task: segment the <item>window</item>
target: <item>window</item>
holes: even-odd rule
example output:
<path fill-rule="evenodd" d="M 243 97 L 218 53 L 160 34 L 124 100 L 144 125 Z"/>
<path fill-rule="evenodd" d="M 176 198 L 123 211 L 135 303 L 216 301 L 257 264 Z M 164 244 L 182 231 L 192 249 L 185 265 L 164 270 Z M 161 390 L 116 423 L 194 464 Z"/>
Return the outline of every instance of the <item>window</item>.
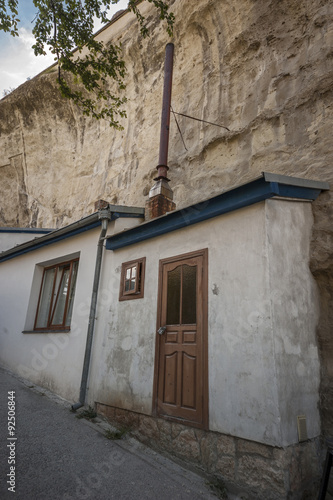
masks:
<path fill-rule="evenodd" d="M 78 264 L 78 259 L 44 268 L 37 309 L 34 326 L 34 330 L 69 330 L 71 320 L 74 298 Z"/>
<path fill-rule="evenodd" d="M 140 259 L 128 262 L 122 264 L 121 281 L 120 288 L 119 301 L 141 298 L 144 296 L 144 286 L 145 264 L 146 258 L 142 258 Z"/>

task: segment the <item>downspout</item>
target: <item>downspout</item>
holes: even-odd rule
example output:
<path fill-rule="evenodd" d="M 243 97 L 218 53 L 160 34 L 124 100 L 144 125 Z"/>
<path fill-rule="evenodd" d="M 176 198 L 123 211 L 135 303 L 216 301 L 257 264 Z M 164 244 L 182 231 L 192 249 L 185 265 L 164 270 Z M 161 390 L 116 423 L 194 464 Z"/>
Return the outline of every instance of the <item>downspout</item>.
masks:
<path fill-rule="evenodd" d="M 92 345 L 94 330 L 96 313 L 98 293 L 101 269 L 101 265 L 103 253 L 104 239 L 108 226 L 108 222 L 111 218 L 111 213 L 109 208 L 105 209 L 99 210 L 99 219 L 101 220 L 102 227 L 97 246 L 97 250 L 95 268 L 94 278 L 90 310 L 87 334 L 85 354 L 81 380 L 79 402 L 72 405 L 72 410 L 75 411 L 85 405 L 85 402 L 91 355 Z"/>

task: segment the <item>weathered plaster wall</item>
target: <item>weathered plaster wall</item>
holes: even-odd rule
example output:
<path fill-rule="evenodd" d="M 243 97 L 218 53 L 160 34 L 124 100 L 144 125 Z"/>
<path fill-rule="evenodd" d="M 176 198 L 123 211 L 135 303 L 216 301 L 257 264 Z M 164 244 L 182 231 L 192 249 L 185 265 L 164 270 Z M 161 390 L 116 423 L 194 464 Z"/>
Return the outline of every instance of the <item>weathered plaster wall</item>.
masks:
<path fill-rule="evenodd" d="M 209 290 L 209 347 L 210 353 L 209 374 L 210 426 L 212 430 L 271 444 L 280 444 L 280 412 L 277 394 L 277 383 L 275 371 L 274 344 L 270 305 L 270 285 L 267 276 L 270 264 L 267 253 L 265 219 L 265 203 L 249 208 L 220 219 L 219 224 L 214 226 L 212 221 L 207 229 L 213 234 L 209 247 Z M 208 235 L 198 234 L 206 241 Z"/>
<path fill-rule="evenodd" d="M 315 334 L 316 323 L 318 319 L 317 288 L 307 266 L 309 243 L 306 239 L 312 225 L 311 205 L 306 203 L 272 200 L 171 233 L 114 252 L 106 251 L 101 284 L 88 399 L 91 405 L 95 402 L 150 415 L 152 407 L 159 260 L 207 247 L 209 267 L 208 300 L 209 394 L 209 430 L 277 446 L 283 446 L 298 443 L 297 426 L 297 415 L 307 415 L 309 437 L 313 438 L 321 434 L 318 409 L 319 365 Z M 121 263 L 146 256 L 146 274 L 144 299 L 118 302 Z M 281 260 L 289 275 L 285 280 L 281 274 Z M 295 319 L 296 305 L 304 308 Z M 288 294 L 285 290 L 287 280 Z"/>
<path fill-rule="evenodd" d="M 173 120 L 171 124 L 169 161 L 171 182 L 178 208 L 202 200 L 233 185 L 246 181 L 264 170 L 326 180 L 333 184 L 332 112 L 333 66 L 333 7 L 330 0 L 243 0 L 237 1 L 199 0 L 194 3 L 183 0 L 170 0 L 176 19 L 174 36 L 175 50 L 173 101 L 174 110 L 228 126 L 230 131 L 178 117 L 186 145 L 186 152 Z M 55 89 L 55 74 L 45 74 L 24 84 L 0 102 L 0 221 L 1 225 L 61 226 L 91 212 L 95 200 L 103 198 L 113 202 L 143 206 L 157 163 L 163 72 L 164 48 L 169 39 L 145 3 L 141 7 L 149 14 L 152 38 L 141 41 L 137 25 L 131 14 L 126 14 L 99 36 L 105 39 L 113 38 L 122 42 L 128 70 L 127 86 L 128 108 L 123 132 L 114 132 L 104 122 L 98 123 L 84 117 L 71 103 L 62 101 Z M 323 430 L 328 433 L 333 424 L 332 408 L 333 404 L 333 344 L 331 332 L 333 324 L 332 221 L 332 194 L 326 192 L 314 205 L 314 225 L 311 250 L 311 268 L 321 291 L 321 314 L 318 339 L 322 360 L 322 400 Z"/>
<path fill-rule="evenodd" d="M 90 255 L 95 255 L 99 233 L 98 228 L 82 234 L 42 248 L 5 262 L 0 265 L 0 281 L 8 285 L 1 288 L 0 307 L 0 365 L 37 384 L 47 388 L 67 399 L 74 401 L 78 401 L 82 369 L 94 272 L 94 259 Z M 52 260 L 74 255 L 80 254 L 79 268 L 74 303 L 71 329 L 70 333 L 34 334 L 21 334 L 24 329 L 31 330 L 33 327 L 43 269 L 35 264 L 53 264 Z"/>
<path fill-rule="evenodd" d="M 295 441 L 296 419 L 298 415 L 305 415 L 308 427 L 312 427 L 316 434 L 320 433 L 319 421 L 314 418 L 314 411 L 318 404 L 317 394 L 320 380 L 320 372 L 317 343 L 315 335 L 319 317 L 319 301 L 318 290 L 308 265 L 310 238 L 313 222 L 311 203 L 296 203 L 292 201 L 283 201 L 267 200 L 266 205 L 267 255 L 269 262 L 269 280 L 272 326 L 274 333 L 274 350 L 278 397 L 281 414 L 281 440 L 285 444 Z"/>

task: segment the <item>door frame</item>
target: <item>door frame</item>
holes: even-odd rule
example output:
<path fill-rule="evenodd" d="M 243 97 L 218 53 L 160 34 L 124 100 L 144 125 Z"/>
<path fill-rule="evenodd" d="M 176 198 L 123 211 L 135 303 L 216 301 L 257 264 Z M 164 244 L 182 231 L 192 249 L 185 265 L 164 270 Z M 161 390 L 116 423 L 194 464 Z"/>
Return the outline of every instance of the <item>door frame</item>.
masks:
<path fill-rule="evenodd" d="M 162 259 L 159 262 L 158 292 L 157 311 L 156 329 L 155 338 L 155 357 L 154 370 L 153 393 L 153 416 L 180 423 L 184 425 L 200 428 L 208 430 L 209 417 L 208 408 L 208 391 L 209 387 L 208 380 L 208 248 L 203 249 Z M 162 303 L 162 289 L 163 265 L 171 263 L 186 260 L 195 257 L 202 257 L 203 266 L 202 273 L 202 326 L 202 368 L 203 383 L 202 406 L 202 423 L 193 422 L 172 416 L 162 415 L 158 415 L 157 407 L 158 383 L 160 347 L 158 330 L 161 325 Z"/>

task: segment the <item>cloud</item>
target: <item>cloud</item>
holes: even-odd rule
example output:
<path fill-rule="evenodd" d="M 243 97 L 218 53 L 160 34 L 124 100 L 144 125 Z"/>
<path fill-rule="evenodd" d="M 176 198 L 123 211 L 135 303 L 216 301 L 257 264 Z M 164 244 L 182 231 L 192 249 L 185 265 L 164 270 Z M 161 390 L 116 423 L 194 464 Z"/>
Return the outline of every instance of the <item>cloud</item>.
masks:
<path fill-rule="evenodd" d="M 14 38 L 7 35 L 7 38 L 1 37 L 0 68 L 0 99 L 3 94 L 3 90 L 16 87 L 23 83 L 29 78 L 33 77 L 54 63 L 54 56 L 50 54 L 46 56 L 35 56 L 32 47 L 34 43 L 34 38 L 32 32 L 23 27 L 19 29 L 19 37 Z"/>
<path fill-rule="evenodd" d="M 3 96 L 3 91 L 6 89 L 15 88 L 24 83 L 27 79 L 35 76 L 50 66 L 54 63 L 54 55 L 50 54 L 46 56 L 35 56 L 32 47 L 35 42 L 31 27 L 31 21 L 34 17 L 36 8 L 32 10 L 27 6 L 25 17 L 30 21 L 26 23 L 26 27 L 19 28 L 19 37 L 13 37 L 7 34 L 0 32 L 0 100 Z M 121 0 L 118 4 L 112 6 L 108 14 L 110 18 L 116 12 L 127 7 L 127 0 Z M 100 23 L 96 23 L 95 28 L 96 32 L 100 27 Z"/>

